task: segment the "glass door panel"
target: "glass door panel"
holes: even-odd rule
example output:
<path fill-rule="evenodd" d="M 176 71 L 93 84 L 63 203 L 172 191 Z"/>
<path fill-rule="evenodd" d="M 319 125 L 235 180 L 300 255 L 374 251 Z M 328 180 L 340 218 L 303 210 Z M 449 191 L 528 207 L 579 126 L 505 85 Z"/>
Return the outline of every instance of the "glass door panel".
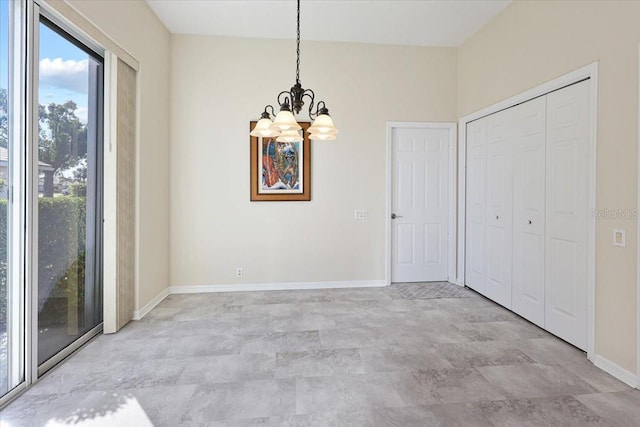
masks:
<path fill-rule="evenodd" d="M 10 379 L 10 369 L 12 361 L 12 348 L 19 345 L 11 332 L 11 324 L 16 322 L 18 314 L 12 309 L 14 300 L 8 276 L 8 253 L 10 242 L 8 237 L 12 234 L 8 233 L 10 212 L 7 195 L 10 183 L 9 164 L 9 97 L 8 93 L 9 85 L 9 43 L 10 2 L 0 2 L 0 397 L 7 393 L 14 385 Z"/>
<path fill-rule="evenodd" d="M 99 272 L 100 221 L 96 220 L 100 212 L 100 151 L 102 83 L 102 59 L 93 54 L 70 36 L 41 17 L 39 28 L 38 108 L 39 114 L 38 171 L 38 287 L 38 300 L 36 309 L 38 313 L 38 366 L 45 362 L 102 322 L 102 291 Z"/>

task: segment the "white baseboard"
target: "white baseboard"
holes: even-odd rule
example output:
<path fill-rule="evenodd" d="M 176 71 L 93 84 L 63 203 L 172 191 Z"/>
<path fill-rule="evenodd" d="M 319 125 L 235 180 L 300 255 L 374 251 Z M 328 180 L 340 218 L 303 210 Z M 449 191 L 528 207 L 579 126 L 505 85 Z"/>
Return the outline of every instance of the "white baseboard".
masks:
<path fill-rule="evenodd" d="M 140 320 L 161 302 L 170 294 L 169 289 L 165 289 L 148 303 L 143 307 L 139 310 L 134 310 L 133 315 L 133 320 Z"/>
<path fill-rule="evenodd" d="M 349 288 L 380 287 L 388 286 L 385 280 L 371 280 L 369 281 L 343 281 L 321 282 L 298 282 L 276 283 L 238 284 L 208 285 L 184 286 L 170 286 L 168 290 L 169 294 L 204 293 L 227 292 L 260 291 L 285 290 L 301 290 L 324 289 Z"/>
<path fill-rule="evenodd" d="M 599 368 L 603 370 L 616 378 L 632 387 L 637 388 L 640 386 L 639 378 L 633 373 L 621 367 L 615 363 L 600 355 L 596 354 L 593 361 L 594 365 Z"/>

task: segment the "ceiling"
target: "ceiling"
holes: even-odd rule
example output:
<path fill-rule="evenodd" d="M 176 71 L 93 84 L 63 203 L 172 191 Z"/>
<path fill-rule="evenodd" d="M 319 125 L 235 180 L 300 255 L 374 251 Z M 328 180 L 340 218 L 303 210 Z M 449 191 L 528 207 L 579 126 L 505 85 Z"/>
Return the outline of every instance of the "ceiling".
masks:
<path fill-rule="evenodd" d="M 508 5 L 511 0 L 416 0 L 412 1 L 398 0 L 301 0 L 301 40 L 337 41 L 426 46 L 459 46 Z M 296 5 L 294 0 L 146 0 L 152 9 L 172 33 L 277 39 L 296 39 Z"/>

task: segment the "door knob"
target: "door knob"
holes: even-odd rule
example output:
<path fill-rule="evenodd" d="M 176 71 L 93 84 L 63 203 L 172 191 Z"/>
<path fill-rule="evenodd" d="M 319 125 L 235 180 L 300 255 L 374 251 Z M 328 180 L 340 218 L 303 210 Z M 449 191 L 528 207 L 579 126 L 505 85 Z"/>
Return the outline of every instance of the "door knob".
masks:
<path fill-rule="evenodd" d="M 391 219 L 402 218 L 404 217 L 397 215 L 394 213 L 391 214 Z"/>

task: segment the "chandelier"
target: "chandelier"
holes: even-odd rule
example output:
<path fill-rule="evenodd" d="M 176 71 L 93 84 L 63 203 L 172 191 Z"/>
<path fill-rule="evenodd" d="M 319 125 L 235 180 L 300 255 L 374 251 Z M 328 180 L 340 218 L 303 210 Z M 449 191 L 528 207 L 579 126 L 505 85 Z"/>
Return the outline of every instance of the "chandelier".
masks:
<path fill-rule="evenodd" d="M 302 141 L 301 127 L 296 120 L 294 114 L 300 113 L 304 104 L 304 99 L 308 97 L 309 103 L 308 114 L 313 123 L 307 130 L 310 140 L 335 140 L 338 130 L 334 125 L 324 101 L 320 101 L 315 105 L 315 93 L 310 89 L 303 89 L 300 80 L 300 0 L 297 0 L 297 42 L 296 81 L 289 91 L 281 91 L 276 99 L 281 110 L 276 114 L 273 105 L 267 105 L 262 113 L 259 120 L 249 135 L 257 137 L 275 137 L 277 142 L 295 142 Z"/>

